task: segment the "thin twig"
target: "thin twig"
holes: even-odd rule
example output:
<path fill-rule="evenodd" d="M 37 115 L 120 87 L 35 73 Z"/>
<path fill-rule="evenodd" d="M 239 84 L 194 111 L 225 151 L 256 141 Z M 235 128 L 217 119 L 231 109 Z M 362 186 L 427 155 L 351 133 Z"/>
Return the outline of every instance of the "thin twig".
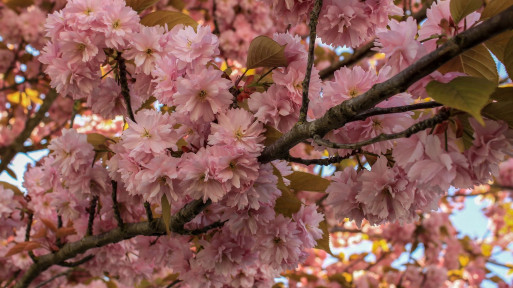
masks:
<path fill-rule="evenodd" d="M 317 36 L 316 31 L 319 16 L 322 6 L 322 0 L 316 0 L 312 11 L 310 15 L 310 21 L 309 26 L 310 30 L 309 39 L 309 46 L 307 67 L 304 79 L 302 85 L 302 105 L 300 110 L 299 119 L 298 123 L 302 123 L 306 122 L 307 115 L 309 103 L 309 91 L 310 81 L 314 59 L 314 54 L 315 44 Z"/>
<path fill-rule="evenodd" d="M 402 131 L 397 133 L 387 134 L 382 133 L 376 137 L 366 140 L 355 143 L 348 144 L 344 144 L 334 143 L 324 139 L 317 135 L 314 136 L 314 141 L 319 145 L 335 149 L 358 149 L 364 146 L 383 141 L 391 140 L 405 137 L 407 138 L 416 133 L 427 129 L 432 128 L 437 124 L 447 120 L 450 114 L 448 109 L 442 109 L 438 114 L 431 118 L 421 121 Z"/>
<path fill-rule="evenodd" d="M 97 200 L 98 202 L 98 198 L 97 196 L 93 196 L 93 197 L 91 200 L 89 208 L 89 214 L 87 230 L 86 235 L 89 236 L 93 235 L 93 230 L 94 218 L 96 210 Z"/>
<path fill-rule="evenodd" d="M 353 121 L 364 120 L 369 117 L 379 115 L 392 114 L 397 113 L 401 113 L 415 110 L 432 108 L 439 107 L 443 106 L 443 105 L 434 101 L 429 101 L 431 102 L 426 102 L 409 105 L 401 106 L 397 107 L 383 108 L 376 107 L 359 114 L 352 119 Z"/>
<path fill-rule="evenodd" d="M 359 150 L 356 150 L 351 153 L 347 155 L 343 156 L 332 156 L 327 158 L 317 159 L 306 159 L 293 157 L 289 155 L 285 158 L 283 159 L 292 162 L 293 162 L 306 165 L 320 165 L 327 166 L 332 164 L 341 162 L 341 161 L 349 158 L 359 153 Z"/>
<path fill-rule="evenodd" d="M 116 58 L 118 64 L 119 72 L 119 83 L 121 87 L 121 93 L 124 99 L 127 108 L 127 112 L 130 119 L 134 122 L 136 122 L 131 105 L 130 96 L 130 91 L 128 86 L 127 73 L 125 59 L 121 56 L 120 52 Z"/>
<path fill-rule="evenodd" d="M 167 286 L 166 287 L 166 288 L 170 288 L 173 287 L 177 284 L 183 281 L 179 280 L 176 280 L 174 281 Z"/>
<path fill-rule="evenodd" d="M 26 242 L 30 241 L 30 237 L 31 229 L 33 221 L 33 214 L 32 212 L 28 212 L 27 227 L 26 226 L 25 237 L 25 242 Z M 37 263 L 38 259 L 37 258 L 34 254 L 33 251 L 28 251 L 28 252 L 29 257 L 34 261 L 32 262 Z"/>
<path fill-rule="evenodd" d="M 221 221 L 215 222 L 211 224 L 201 228 L 193 230 L 186 230 L 184 234 L 193 235 L 200 235 L 209 231 L 216 228 L 222 227 L 227 220 L 225 221 Z"/>
<path fill-rule="evenodd" d="M 63 276 L 67 276 L 72 270 L 73 269 L 70 269 L 66 271 L 55 275 L 53 276 L 47 280 L 42 282 L 35 287 L 35 288 L 39 288 L 43 287 L 56 279 Z"/>
<path fill-rule="evenodd" d="M 58 228 L 62 228 L 63 226 L 62 217 L 63 216 L 59 215 L 57 217 L 57 226 Z M 57 247 L 61 248 L 62 246 L 61 238 L 59 237 L 56 238 L 56 243 Z"/>
<path fill-rule="evenodd" d="M 64 261 L 60 263 L 57 264 L 57 265 L 65 267 L 76 267 L 89 261 L 94 258 L 94 255 L 88 255 L 81 259 L 74 262 L 68 262 Z"/>
<path fill-rule="evenodd" d="M 112 187 L 112 197 L 114 214 L 119 227 L 122 229 L 123 229 L 124 224 L 119 210 L 119 206 L 117 200 L 117 182 L 113 180 L 111 181 Z"/>
<path fill-rule="evenodd" d="M 153 223 L 153 219 L 154 220 L 152 212 L 150 203 L 146 201 L 144 204 L 144 207 L 146 212 L 147 218 L 149 223 Z"/>

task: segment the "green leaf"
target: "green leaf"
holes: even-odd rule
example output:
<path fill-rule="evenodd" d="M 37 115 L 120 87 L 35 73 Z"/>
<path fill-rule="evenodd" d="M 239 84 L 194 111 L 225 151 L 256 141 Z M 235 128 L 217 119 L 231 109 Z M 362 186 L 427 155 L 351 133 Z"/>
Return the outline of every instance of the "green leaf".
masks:
<path fill-rule="evenodd" d="M 506 46 L 504 54 L 504 60 L 503 64 L 504 64 L 510 78 L 512 78 L 513 76 L 513 38 L 511 38 Z"/>
<path fill-rule="evenodd" d="M 451 15 L 453 19 L 456 24 L 460 22 L 465 17 L 478 9 L 482 6 L 483 6 L 483 1 L 481 0 L 451 0 L 450 3 L 450 9 Z"/>
<path fill-rule="evenodd" d="M 278 182 L 277 187 L 283 194 L 276 200 L 275 207 L 275 212 L 281 214 L 285 216 L 290 217 L 295 213 L 299 211 L 301 207 L 301 202 L 290 190 L 284 183 L 283 178 L 280 172 L 277 168 L 273 166 L 273 174 L 278 177 Z"/>
<path fill-rule="evenodd" d="M 499 78 L 495 61 L 486 47 L 482 44 L 481 44 L 455 57 L 438 69 L 441 73 L 456 72 L 462 72 L 467 74 L 470 76 L 485 78 L 494 82 L 497 83 Z"/>
<path fill-rule="evenodd" d="M 198 23 L 193 19 L 189 16 L 183 13 L 174 11 L 164 11 L 160 10 L 151 13 L 145 16 L 141 20 L 141 24 L 147 26 L 154 26 L 158 25 L 165 26 L 166 23 L 170 31 L 174 26 L 182 24 L 186 26 L 190 26 L 196 29 Z"/>
<path fill-rule="evenodd" d="M 20 196 L 24 196 L 24 193 L 17 187 L 16 186 L 6 182 L 2 181 L 0 181 L 0 185 L 4 187 L 4 189 L 8 189 L 12 190 L 15 194 L 16 195 Z"/>
<path fill-rule="evenodd" d="M 492 0 L 487 4 L 486 4 L 485 8 L 481 14 L 481 20 L 494 16 L 498 14 L 509 7 L 513 5 L 513 0 Z"/>
<path fill-rule="evenodd" d="M 167 234 L 170 234 L 170 230 L 171 212 L 171 207 L 166 195 L 163 195 L 161 199 L 162 217 L 162 219 L 166 228 Z"/>
<path fill-rule="evenodd" d="M 298 171 L 294 171 L 293 173 L 285 177 L 291 181 L 289 187 L 295 191 L 305 191 L 320 192 L 324 192 L 330 184 L 330 181 L 320 176 L 304 172 Z"/>
<path fill-rule="evenodd" d="M 106 142 L 109 138 L 101 134 L 97 133 L 89 133 L 91 134 L 87 134 L 87 142 L 93 146 L 95 150 L 102 150 L 106 148 Z"/>
<path fill-rule="evenodd" d="M 264 144 L 265 146 L 269 146 L 278 140 L 283 134 L 284 133 L 282 133 L 273 127 L 269 125 L 265 125 L 266 132 L 264 134 L 266 139 L 264 140 Z"/>
<path fill-rule="evenodd" d="M 484 121 L 481 116 L 481 111 L 488 102 L 490 96 L 496 88 L 496 84 L 482 78 L 472 77 L 458 77 L 447 83 L 443 83 L 436 81 L 432 81 L 427 85 L 426 90 L 430 97 L 436 101 L 443 104 L 448 107 L 455 108 L 468 113 L 475 117 L 478 122 L 484 125 Z"/>
<path fill-rule="evenodd" d="M 285 56 L 284 51 L 285 45 L 282 46 L 272 39 L 266 36 L 259 36 L 252 40 L 249 48 L 246 65 L 247 69 L 252 69 L 260 67 L 284 67 L 288 65 L 288 62 Z"/>
<path fill-rule="evenodd" d="M 319 223 L 319 227 L 323 232 L 323 236 L 322 238 L 317 240 L 317 244 L 315 248 L 323 250 L 330 254 L 334 256 L 330 248 L 330 235 L 327 222 L 328 221 L 324 220 L 323 221 Z"/>
<path fill-rule="evenodd" d="M 134 10 L 139 13 L 148 8 L 160 1 L 158 0 L 126 0 L 126 4 Z"/>
<path fill-rule="evenodd" d="M 513 31 L 506 31 L 488 40 L 484 43 L 487 48 L 500 60 L 498 61 L 504 62 L 504 57 L 505 49 L 508 43 L 513 37 Z"/>

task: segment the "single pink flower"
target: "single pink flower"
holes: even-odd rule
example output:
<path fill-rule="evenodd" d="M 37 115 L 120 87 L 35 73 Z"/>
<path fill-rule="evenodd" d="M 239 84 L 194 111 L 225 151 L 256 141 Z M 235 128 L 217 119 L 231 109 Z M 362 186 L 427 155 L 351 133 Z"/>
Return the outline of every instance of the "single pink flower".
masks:
<path fill-rule="evenodd" d="M 226 111 L 233 100 L 233 95 L 228 91 L 232 84 L 230 81 L 221 77 L 224 72 L 210 68 L 208 69 L 202 69 L 196 73 L 188 75 L 184 78 L 179 78 L 176 83 L 177 93 L 172 97 L 177 106 L 177 111 L 182 113 L 186 112 L 190 113 L 191 120 L 196 121 L 201 120 L 205 122 L 209 122 L 215 119 L 215 115 Z"/>
<path fill-rule="evenodd" d="M 264 137 L 263 135 L 264 129 L 262 124 L 256 121 L 254 115 L 242 109 L 229 109 L 226 113 L 222 113 L 217 117 L 218 123 L 211 123 L 211 134 L 208 139 L 209 145 L 217 145 L 221 144 L 228 145 L 232 145 L 246 150 L 251 153 L 259 153 L 263 148 L 263 143 Z"/>

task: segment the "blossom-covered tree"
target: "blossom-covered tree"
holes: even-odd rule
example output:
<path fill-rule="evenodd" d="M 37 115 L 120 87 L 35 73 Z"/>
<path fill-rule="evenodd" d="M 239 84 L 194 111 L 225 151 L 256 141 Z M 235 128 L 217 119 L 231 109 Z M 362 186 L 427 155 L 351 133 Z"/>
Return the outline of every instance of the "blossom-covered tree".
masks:
<path fill-rule="evenodd" d="M 344 287 L 477 287 L 488 280 L 503 288 L 512 285 L 489 265 L 513 269 L 513 264 L 497 261 L 496 254 L 511 253 L 513 170 L 513 88 L 506 72 L 513 73 L 513 1 L 509 0 L 241 0 L 173 0 L 169 1 L 137 0 L 10 0 L 0 3 L 0 169 L 17 178 L 9 165 L 16 154 L 39 150 L 49 151 L 47 156 L 25 170 L 22 189 L 2 181 L 0 188 L 0 287 Z M 464 208 L 467 197 L 478 197 L 487 203 L 483 211 L 489 222 L 489 233 L 479 240 L 459 234 L 451 222 L 450 215 Z M 340 250 L 372 243 L 370 252 L 345 255 Z"/>

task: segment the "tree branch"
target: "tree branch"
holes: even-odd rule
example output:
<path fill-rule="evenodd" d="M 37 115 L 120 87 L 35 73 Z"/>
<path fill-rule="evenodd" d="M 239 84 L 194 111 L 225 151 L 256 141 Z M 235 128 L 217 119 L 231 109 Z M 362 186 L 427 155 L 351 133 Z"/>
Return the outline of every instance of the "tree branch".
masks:
<path fill-rule="evenodd" d="M 283 159 L 290 162 L 293 162 L 306 165 L 318 165 L 327 166 L 332 164 L 341 162 L 341 161 L 349 158 L 361 152 L 362 151 L 356 150 L 351 153 L 347 155 L 343 156 L 334 156 L 326 158 L 318 159 L 305 159 L 293 157 L 289 155 L 285 158 Z"/>
<path fill-rule="evenodd" d="M 89 261 L 94 258 L 94 255 L 88 255 L 81 259 L 74 262 L 68 262 L 64 261 L 60 263 L 57 264 L 57 265 L 65 267 L 76 267 Z"/>
<path fill-rule="evenodd" d="M 421 121 L 402 131 L 397 133 L 387 134 L 382 133 L 376 137 L 366 140 L 355 143 L 347 144 L 342 144 L 334 143 L 324 139 L 317 135 L 314 136 L 314 141 L 319 145 L 335 149 L 358 149 L 364 146 L 383 141 L 391 140 L 406 137 L 404 138 L 408 138 L 412 135 L 421 131 L 425 130 L 429 128 L 433 128 L 436 124 L 440 123 L 448 119 L 450 115 L 449 109 L 442 109 L 438 114 L 431 118 Z"/>
<path fill-rule="evenodd" d="M 314 60 L 314 53 L 316 38 L 316 29 L 321 8 L 322 8 L 322 0 L 316 0 L 312 11 L 310 17 L 310 21 L 309 26 L 310 30 L 309 39 L 309 46 L 307 67 L 304 79 L 302 85 L 302 105 L 300 111 L 299 119 L 298 123 L 302 123 L 306 122 L 307 113 L 309 104 L 309 96 L 308 96 L 311 74 L 312 69 Z"/>
<path fill-rule="evenodd" d="M 373 38 L 372 40 L 362 46 L 356 48 L 351 56 L 344 59 L 320 71 L 319 74 L 321 80 L 325 80 L 331 77 L 334 73 L 336 71 L 345 66 L 350 66 L 356 63 L 362 59 L 371 56 L 377 53 L 371 49 L 375 47 Z"/>
<path fill-rule="evenodd" d="M 61 249 L 54 253 L 50 253 L 39 257 L 37 262 L 30 266 L 22 277 L 18 281 L 14 287 L 17 288 L 27 287 L 36 277 L 53 265 L 61 263 L 93 248 L 100 247 L 113 243 L 115 243 L 141 235 L 146 236 L 153 236 L 166 235 L 166 230 L 163 222 L 159 218 L 153 225 L 149 222 L 129 223 L 125 224 L 124 229 L 116 228 L 100 235 L 87 236 L 78 241 L 65 244 Z M 194 200 L 186 205 L 176 214 L 171 217 L 170 231 L 177 233 L 186 231 L 183 226 L 206 208 L 211 203 L 210 201 L 204 202 L 201 200 Z"/>
<path fill-rule="evenodd" d="M 43 287 L 56 279 L 63 276 L 66 276 L 73 270 L 71 269 L 64 272 L 57 274 L 53 276 L 47 280 L 42 282 L 35 287 L 35 288 L 39 288 Z"/>
<path fill-rule="evenodd" d="M 260 163 L 266 163 L 276 159 L 287 157 L 289 149 L 301 142 L 314 136 L 324 137 L 329 131 L 342 127 L 360 114 L 392 96 L 402 92 L 417 81 L 428 75 L 459 54 L 505 31 L 513 28 L 513 5 L 497 15 L 488 19 L 481 24 L 471 28 L 455 36 L 440 47 L 422 58 L 387 81 L 375 85 L 365 93 L 331 108 L 320 118 L 314 121 L 295 125 L 289 132 L 284 134 L 273 144 L 265 148 L 259 158 Z"/>
<path fill-rule="evenodd" d="M 113 209 L 116 220 L 119 228 L 123 229 L 124 223 L 120 213 L 118 204 L 117 199 L 117 182 L 113 180 L 111 181 L 112 187 L 112 193 Z"/>
<path fill-rule="evenodd" d="M 88 236 L 93 235 L 93 231 L 94 217 L 96 213 L 96 207 L 98 199 L 98 197 L 97 196 L 93 196 L 93 197 L 91 200 L 89 210 L 89 214 L 87 230 L 86 235 Z"/>
<path fill-rule="evenodd" d="M 135 119 L 131 105 L 130 96 L 130 91 L 128 86 L 127 73 L 125 59 L 121 57 L 121 52 L 118 52 L 116 59 L 118 63 L 119 71 L 119 83 L 121 87 L 121 93 L 124 99 L 127 108 L 127 112 L 130 119 L 134 122 L 136 122 Z"/>
<path fill-rule="evenodd" d="M 46 96 L 38 111 L 35 113 L 34 117 L 27 119 L 24 130 L 18 135 L 11 145 L 0 149 L 1 153 L 2 153 L 0 165 L 0 173 L 4 170 L 18 152 L 24 148 L 24 143 L 30 136 L 35 127 L 42 121 L 45 115 L 58 95 L 54 89 L 51 89 L 46 95 Z"/>
<path fill-rule="evenodd" d="M 33 218 L 33 214 L 32 212 L 28 212 L 27 227 L 26 226 L 25 237 L 25 242 L 27 242 L 30 240 L 31 226 L 32 228 Z M 37 258 L 34 254 L 33 251 L 28 251 L 28 254 L 29 256 L 35 264 L 38 260 Z"/>
<path fill-rule="evenodd" d="M 429 101 L 431 102 L 426 102 L 409 105 L 401 106 L 397 107 L 383 108 L 376 107 L 359 114 L 352 119 L 352 121 L 364 120 L 369 117 L 379 115 L 392 114 L 397 113 L 401 113 L 414 110 L 423 109 L 433 108 L 443 106 L 443 105 L 434 101 Z"/>

